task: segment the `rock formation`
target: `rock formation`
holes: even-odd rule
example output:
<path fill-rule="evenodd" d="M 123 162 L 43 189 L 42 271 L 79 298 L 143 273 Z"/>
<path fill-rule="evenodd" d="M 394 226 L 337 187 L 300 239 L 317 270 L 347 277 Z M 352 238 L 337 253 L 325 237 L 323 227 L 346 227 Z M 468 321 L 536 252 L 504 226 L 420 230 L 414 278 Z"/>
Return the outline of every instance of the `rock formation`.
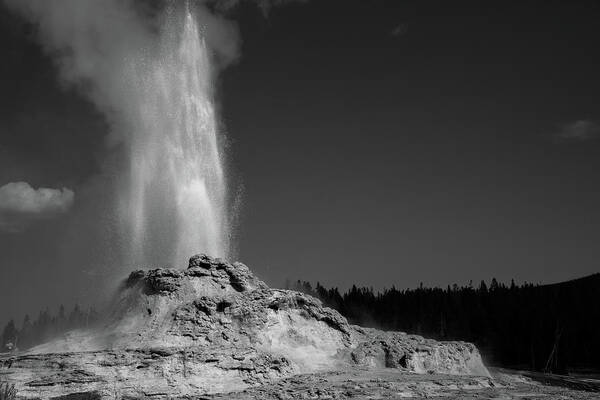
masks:
<path fill-rule="evenodd" d="M 439 342 L 399 332 L 385 332 L 351 325 L 336 311 L 323 306 L 319 300 L 295 291 L 271 289 L 263 282 L 256 278 L 243 263 L 230 263 L 203 255 L 191 257 L 187 270 L 161 269 L 133 271 L 124 282 L 103 326 L 93 331 L 73 331 L 61 338 L 5 360 L 11 367 L 7 378 L 16 383 L 19 395 L 25 398 L 49 398 L 77 393 L 86 393 L 101 398 L 178 397 L 237 391 L 295 375 L 358 368 L 390 368 L 417 373 L 490 376 L 473 344 L 461 342 Z"/>

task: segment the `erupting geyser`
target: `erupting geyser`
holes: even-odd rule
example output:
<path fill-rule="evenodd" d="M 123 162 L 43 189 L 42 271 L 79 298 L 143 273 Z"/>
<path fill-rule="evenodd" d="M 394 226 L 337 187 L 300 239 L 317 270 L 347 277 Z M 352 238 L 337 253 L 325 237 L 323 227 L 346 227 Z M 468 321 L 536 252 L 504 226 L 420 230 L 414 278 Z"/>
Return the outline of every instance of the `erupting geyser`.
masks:
<path fill-rule="evenodd" d="M 176 265 L 194 252 L 201 251 L 224 257 L 228 255 L 228 227 L 224 170 L 218 139 L 218 127 L 213 100 L 213 80 L 210 55 L 195 17 L 187 9 L 185 13 L 174 13 L 168 16 L 156 56 L 132 61 L 133 85 L 141 92 L 135 97 L 141 100 L 131 112 L 131 138 L 128 144 L 131 171 L 121 194 L 121 221 L 132 237 L 130 253 L 134 260 L 162 260 Z"/>
<path fill-rule="evenodd" d="M 92 180 L 86 191 L 90 203 L 107 202 L 89 212 L 98 216 L 96 231 L 80 240 L 87 253 L 92 245 L 96 257 L 105 259 L 107 264 L 129 267 L 143 265 L 181 265 L 193 253 L 202 252 L 221 257 L 228 257 L 230 223 L 225 174 L 214 99 L 215 59 L 221 67 L 237 55 L 237 32 L 230 22 L 211 12 L 203 1 L 180 1 L 150 2 L 130 0 L 63 0 L 59 2 L 32 0 L 5 0 L 9 6 L 27 18 L 39 28 L 39 36 L 47 52 L 55 58 L 63 81 L 78 88 L 104 116 L 110 131 L 107 150 L 102 164 L 103 174 L 96 182 Z M 102 239 L 89 243 L 89 237 Z"/>

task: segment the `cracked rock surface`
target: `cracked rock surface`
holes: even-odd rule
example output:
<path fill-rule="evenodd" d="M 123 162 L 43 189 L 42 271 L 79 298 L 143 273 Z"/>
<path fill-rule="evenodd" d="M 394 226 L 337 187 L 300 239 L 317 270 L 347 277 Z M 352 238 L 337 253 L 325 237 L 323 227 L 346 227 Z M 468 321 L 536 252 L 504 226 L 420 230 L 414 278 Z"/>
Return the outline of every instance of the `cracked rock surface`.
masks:
<path fill-rule="evenodd" d="M 203 255 L 190 258 L 188 269 L 182 270 L 161 268 L 135 271 L 126 279 L 102 326 L 92 331 L 72 331 L 60 338 L 4 360 L 12 365 L 2 373 L 15 384 L 21 398 L 76 398 L 86 393 L 87 398 L 191 398 L 222 393 L 245 393 L 253 388 L 267 387 L 297 376 L 316 376 L 334 371 L 394 371 L 405 374 L 444 374 L 450 376 L 479 376 L 478 382 L 487 382 L 490 376 L 475 346 L 465 342 L 440 342 L 399 332 L 387 332 L 350 325 L 344 317 L 312 297 L 295 291 L 271 289 L 261 281 L 242 263 L 230 263 Z"/>

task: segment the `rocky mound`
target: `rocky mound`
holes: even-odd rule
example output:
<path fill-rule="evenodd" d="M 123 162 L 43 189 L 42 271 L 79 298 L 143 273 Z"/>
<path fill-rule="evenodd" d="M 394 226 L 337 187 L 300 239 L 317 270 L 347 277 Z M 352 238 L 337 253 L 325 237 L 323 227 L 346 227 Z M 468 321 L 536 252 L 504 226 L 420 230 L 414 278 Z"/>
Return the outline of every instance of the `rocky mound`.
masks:
<path fill-rule="evenodd" d="M 11 372 L 8 377 L 16 383 L 20 395 L 26 398 L 47 398 L 74 393 L 94 393 L 100 398 L 153 396 L 158 398 L 237 391 L 252 386 L 297 374 L 347 369 L 352 367 L 373 368 L 390 368 L 419 373 L 490 376 L 473 344 L 461 342 L 439 342 L 399 332 L 384 332 L 351 325 L 336 311 L 322 306 L 320 301 L 310 296 L 294 291 L 270 289 L 242 263 L 230 263 L 203 255 L 191 257 L 187 270 L 159 269 L 132 272 L 126 280 L 103 327 L 93 332 L 73 331 L 62 338 L 35 348 L 27 354 L 10 358 Z"/>

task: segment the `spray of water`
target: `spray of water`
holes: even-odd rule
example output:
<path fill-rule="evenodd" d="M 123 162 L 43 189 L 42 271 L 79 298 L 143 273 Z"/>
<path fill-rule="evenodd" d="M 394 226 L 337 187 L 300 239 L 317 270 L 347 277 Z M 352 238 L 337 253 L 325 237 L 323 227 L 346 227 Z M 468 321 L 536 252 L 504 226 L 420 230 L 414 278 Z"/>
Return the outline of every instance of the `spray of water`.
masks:
<path fill-rule="evenodd" d="M 230 257 L 231 206 L 228 200 L 219 126 L 215 108 L 213 84 L 217 70 L 238 57 L 239 42 L 237 26 L 221 14 L 240 2 L 236 0 L 172 0 L 156 1 L 134 0 L 0 0 L 13 10 L 33 23 L 39 31 L 38 37 L 44 50 L 55 59 L 62 82 L 80 91 L 105 118 L 108 128 L 108 146 L 102 152 L 102 173 L 75 189 L 78 202 L 73 213 L 77 213 L 68 241 L 68 257 L 72 265 L 80 266 L 82 262 L 103 268 L 120 265 L 128 268 L 151 265 L 182 265 L 191 254 L 205 252 L 215 256 Z M 288 3 L 281 0 L 254 0 L 265 12 L 273 5 Z"/>
<path fill-rule="evenodd" d="M 165 260 L 177 265 L 192 254 L 202 251 L 217 256 L 228 256 L 228 243 L 227 198 L 223 162 L 218 139 L 218 126 L 213 99 L 213 74 L 210 55 L 195 17 L 188 11 L 168 16 L 157 56 L 132 60 L 130 73 L 141 100 L 130 116 L 132 138 L 128 144 L 130 172 L 120 193 L 121 221 L 126 232 L 130 232 L 132 237 L 130 253 L 134 260 Z"/>
<path fill-rule="evenodd" d="M 91 249 L 109 264 L 130 267 L 152 264 L 181 266 L 194 253 L 203 252 L 222 257 L 229 257 L 230 220 L 224 166 L 214 100 L 215 65 L 223 66 L 237 57 L 238 44 L 235 24 L 212 12 L 204 0 L 152 2 L 133 0 L 3 0 L 7 5 L 33 22 L 39 29 L 39 37 L 46 51 L 55 58 L 63 81 L 79 89 L 105 117 L 110 131 L 102 178 L 90 183 L 82 198 L 90 204 L 104 203 L 83 213 L 75 230 L 78 234 L 70 243 L 70 254 L 81 248 L 87 259 Z M 92 226 L 97 226 L 98 235 L 86 236 L 81 228 L 89 219 Z"/>

